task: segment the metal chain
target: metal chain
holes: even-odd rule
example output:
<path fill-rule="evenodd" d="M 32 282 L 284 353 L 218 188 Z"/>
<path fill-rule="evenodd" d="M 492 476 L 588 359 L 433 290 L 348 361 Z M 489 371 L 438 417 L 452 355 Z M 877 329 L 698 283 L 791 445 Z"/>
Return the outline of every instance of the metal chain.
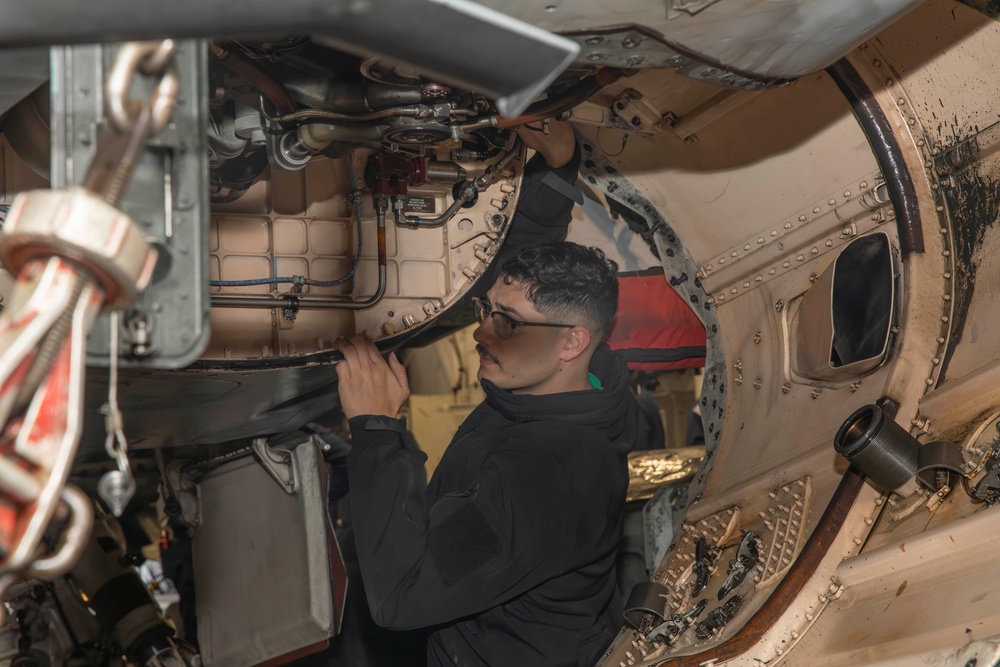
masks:
<path fill-rule="evenodd" d="M 160 41 L 130 42 L 123 45 L 119 50 L 105 85 L 105 96 L 109 120 L 118 131 L 124 133 L 130 132 L 139 116 L 141 107 L 147 103 L 152 113 L 151 134 L 156 134 L 166 128 L 176 104 L 179 90 L 179 78 L 173 62 L 177 47 L 176 41 L 167 39 Z M 132 99 L 127 96 L 138 73 L 158 80 L 148 100 L 142 101 Z"/>

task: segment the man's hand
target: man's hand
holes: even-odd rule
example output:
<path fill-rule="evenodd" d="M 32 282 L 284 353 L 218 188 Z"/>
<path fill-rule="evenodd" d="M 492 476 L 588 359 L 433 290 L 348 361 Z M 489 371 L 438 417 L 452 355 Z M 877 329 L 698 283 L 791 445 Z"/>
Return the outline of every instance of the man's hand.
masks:
<path fill-rule="evenodd" d="M 405 370 L 394 353 L 390 355 L 388 364 L 382 357 L 374 343 L 361 335 L 355 335 L 349 340 L 341 338 L 335 341 L 333 347 L 341 351 L 345 359 L 336 365 L 339 382 L 338 390 L 343 411 L 349 419 L 361 415 L 382 415 L 395 418 L 409 395 L 409 387 Z"/>

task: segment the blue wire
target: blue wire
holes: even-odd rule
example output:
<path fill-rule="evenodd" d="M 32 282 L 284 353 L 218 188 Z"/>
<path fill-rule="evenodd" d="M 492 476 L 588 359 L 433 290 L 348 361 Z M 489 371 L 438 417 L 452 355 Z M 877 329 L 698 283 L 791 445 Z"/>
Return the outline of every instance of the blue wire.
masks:
<path fill-rule="evenodd" d="M 290 283 L 321 287 L 334 286 L 342 283 L 353 277 L 359 264 L 361 252 L 362 221 L 361 210 L 361 191 L 356 178 L 352 162 L 353 152 L 348 158 L 347 163 L 354 195 L 354 205 L 356 216 L 356 250 L 351 268 L 344 276 L 335 280 L 323 281 L 300 277 L 278 277 L 242 280 L 209 280 L 210 286 L 251 286 L 267 284 Z M 273 272 L 277 274 L 276 258 L 273 263 Z"/>

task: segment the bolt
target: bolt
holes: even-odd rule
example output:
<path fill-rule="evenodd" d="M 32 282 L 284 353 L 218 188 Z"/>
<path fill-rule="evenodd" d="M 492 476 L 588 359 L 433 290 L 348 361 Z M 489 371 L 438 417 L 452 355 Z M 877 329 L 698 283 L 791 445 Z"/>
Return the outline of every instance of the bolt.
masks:
<path fill-rule="evenodd" d="M 677 67 L 683 64 L 685 60 L 683 56 L 678 55 L 674 55 L 667 59 L 666 63 L 668 66 Z"/>
<path fill-rule="evenodd" d="M 634 36 L 629 36 L 624 38 L 622 42 L 622 46 L 627 49 L 632 49 L 637 47 L 641 42 L 641 38 Z"/>
<path fill-rule="evenodd" d="M 759 331 L 754 334 L 753 338 L 753 342 L 756 344 L 760 344 L 762 340 L 762 332 Z"/>
<path fill-rule="evenodd" d="M 850 389 L 852 393 L 857 391 L 859 389 L 860 385 L 860 381 L 855 381 L 850 385 Z"/>
<path fill-rule="evenodd" d="M 811 397 L 816 400 L 821 394 L 821 390 L 817 388 L 818 389 L 813 389 L 811 393 Z"/>
<path fill-rule="evenodd" d="M 791 390 L 791 385 L 787 383 L 784 383 L 781 388 L 781 390 L 784 394 L 788 394 Z"/>
<path fill-rule="evenodd" d="M 819 278 L 818 274 L 814 272 L 814 273 L 810 274 L 809 279 L 811 283 L 815 283 L 817 282 Z"/>
<path fill-rule="evenodd" d="M 637 67 L 643 63 L 645 59 L 643 56 L 636 55 L 630 57 L 626 60 L 626 64 L 630 67 L 634 68 Z"/>
<path fill-rule="evenodd" d="M 586 57 L 588 61 L 594 62 L 599 61 L 604 59 L 604 55 L 598 52 L 589 52 Z"/>
<path fill-rule="evenodd" d="M 760 379 L 756 379 L 753 383 L 754 388 L 759 390 L 762 386 L 762 380 Z"/>
<path fill-rule="evenodd" d="M 784 306 L 784 301 L 780 299 L 779 300 L 775 302 L 775 308 L 777 312 L 781 312 L 783 310 Z"/>
<path fill-rule="evenodd" d="M 588 45 L 595 45 L 600 44 L 604 41 L 603 37 L 599 36 L 591 36 L 586 39 L 585 42 Z"/>

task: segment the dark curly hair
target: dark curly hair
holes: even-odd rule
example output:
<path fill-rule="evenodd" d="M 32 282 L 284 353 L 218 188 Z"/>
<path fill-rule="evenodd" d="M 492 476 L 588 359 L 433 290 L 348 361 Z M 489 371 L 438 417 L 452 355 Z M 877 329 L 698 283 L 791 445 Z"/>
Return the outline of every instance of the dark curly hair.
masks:
<path fill-rule="evenodd" d="M 607 258 L 600 249 L 587 247 L 571 242 L 557 242 L 526 248 L 504 261 L 500 269 L 500 279 L 509 285 L 517 281 L 527 286 L 527 297 L 537 310 L 552 321 L 585 326 L 595 341 L 603 340 L 612 327 L 618 303 L 617 263 Z"/>

